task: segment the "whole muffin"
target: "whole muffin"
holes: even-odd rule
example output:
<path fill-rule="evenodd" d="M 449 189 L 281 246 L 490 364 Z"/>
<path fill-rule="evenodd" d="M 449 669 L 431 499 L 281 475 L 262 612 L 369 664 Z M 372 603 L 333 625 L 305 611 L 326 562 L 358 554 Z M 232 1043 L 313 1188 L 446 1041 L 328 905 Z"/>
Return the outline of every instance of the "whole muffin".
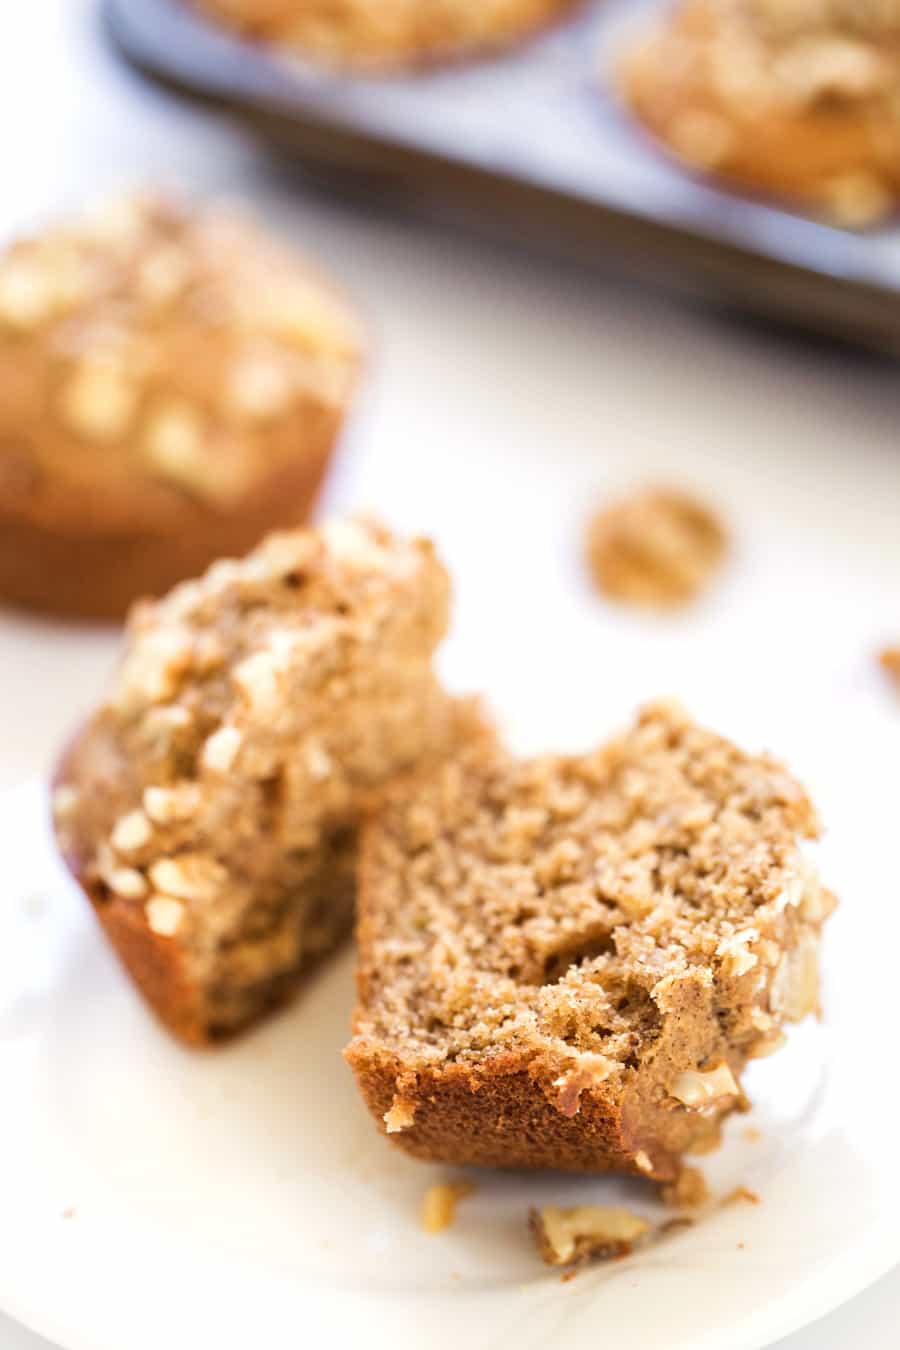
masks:
<path fill-rule="evenodd" d="M 400 69 L 476 55 L 514 45 L 577 6 L 581 0 L 195 0 L 202 10 L 250 38 L 288 48 L 326 64 L 378 70 Z"/>
<path fill-rule="evenodd" d="M 893 213 L 900 198 L 900 3 L 896 0 L 683 0 L 625 60 L 622 73 L 626 98 L 644 125 L 686 164 L 741 187 L 788 199 L 807 211 L 847 227 L 866 227 Z"/>
<path fill-rule="evenodd" d="M 246 552 L 268 529 L 301 523 L 311 512 L 356 382 L 362 352 L 359 325 L 343 300 L 299 258 L 239 217 L 217 208 L 194 212 L 157 195 L 130 195 L 38 237 L 15 242 L 0 255 L 0 598 L 62 615 L 118 619 L 137 596 L 159 594 L 219 556 Z"/>

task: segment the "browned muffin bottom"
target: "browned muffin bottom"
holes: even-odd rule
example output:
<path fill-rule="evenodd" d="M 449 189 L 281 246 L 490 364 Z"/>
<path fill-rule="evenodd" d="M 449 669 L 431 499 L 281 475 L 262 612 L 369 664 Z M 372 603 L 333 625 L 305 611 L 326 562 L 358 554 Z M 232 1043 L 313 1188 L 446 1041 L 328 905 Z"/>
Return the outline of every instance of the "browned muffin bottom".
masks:
<path fill-rule="evenodd" d="M 475 711 L 448 698 L 434 678 L 431 656 L 448 623 L 449 578 L 426 541 L 399 539 L 373 522 L 358 521 L 273 536 L 241 562 L 217 562 L 200 581 L 181 584 L 164 600 L 138 607 L 129 621 L 124 652 L 110 695 L 67 753 L 57 775 L 54 808 L 59 845 L 126 966 L 163 1022 L 185 1041 L 207 1042 L 244 1027 L 290 991 L 300 971 L 344 936 L 352 914 L 357 817 L 389 776 L 443 753 L 475 722 Z"/>
<path fill-rule="evenodd" d="M 673 13 L 663 18 L 646 40 L 629 53 L 621 71 L 626 98 L 643 124 L 686 164 L 744 188 L 786 198 L 806 210 L 848 227 L 869 226 L 895 211 L 900 193 L 900 6 L 896 0 L 682 0 Z"/>
<path fill-rule="evenodd" d="M 141 594 L 158 594 L 222 556 L 245 552 L 269 529 L 303 521 L 314 502 L 357 378 L 361 350 L 358 323 L 342 300 L 294 254 L 230 212 L 218 208 L 193 212 L 160 197 L 136 194 L 111 202 L 77 221 L 9 246 L 0 256 L 0 597 L 61 614 L 116 618 Z"/>
<path fill-rule="evenodd" d="M 363 833 L 359 877 L 359 1001 L 347 1057 L 378 1125 L 415 1157 L 458 1164 L 642 1173 L 663 1180 L 677 1175 L 682 1155 L 716 1146 L 722 1118 L 745 1102 L 739 1078 L 746 1062 L 779 1048 L 783 1026 L 817 1010 L 819 929 L 835 903 L 800 852 L 800 841 L 818 834 L 817 818 L 806 793 L 773 759 L 747 755 L 667 704 L 646 708 L 630 731 L 591 755 L 517 762 L 490 745 L 476 745 L 426 778 L 395 789 Z"/>
<path fill-rule="evenodd" d="M 212 17 L 250 38 L 289 50 L 326 64 L 372 71 L 388 71 L 463 58 L 513 46 L 579 6 L 584 0 L 193 0 Z"/>

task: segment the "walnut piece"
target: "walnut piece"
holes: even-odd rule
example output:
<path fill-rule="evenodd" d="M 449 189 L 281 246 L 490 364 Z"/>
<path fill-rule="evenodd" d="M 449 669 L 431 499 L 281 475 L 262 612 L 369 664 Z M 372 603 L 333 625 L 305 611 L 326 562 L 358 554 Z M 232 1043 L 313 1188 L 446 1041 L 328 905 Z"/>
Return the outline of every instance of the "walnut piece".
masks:
<path fill-rule="evenodd" d="M 422 1226 L 427 1233 L 436 1234 L 446 1230 L 454 1221 L 459 1201 L 471 1194 L 474 1189 L 473 1184 L 465 1182 L 455 1182 L 431 1185 L 425 1192 L 422 1209 Z"/>
<path fill-rule="evenodd" d="M 712 1104 L 725 1097 L 739 1096 L 739 1087 L 728 1065 L 722 1064 L 715 1069 L 707 1072 L 687 1070 L 679 1074 L 670 1090 L 671 1095 L 689 1109 L 698 1109 Z"/>
<path fill-rule="evenodd" d="M 564 1208 L 550 1206 L 540 1210 L 532 1209 L 529 1216 L 530 1227 L 542 1258 L 547 1264 L 561 1266 L 589 1258 L 612 1259 L 629 1254 L 635 1244 L 649 1235 L 653 1228 L 648 1220 L 624 1208 L 617 1207 L 583 1206 Z"/>
<path fill-rule="evenodd" d="M 612 599 L 640 606 L 663 607 L 682 605 L 694 599 L 710 581 L 727 554 L 728 540 L 723 524 L 707 506 L 684 493 L 670 488 L 650 488 L 596 513 L 589 527 L 588 560 L 597 589 Z"/>

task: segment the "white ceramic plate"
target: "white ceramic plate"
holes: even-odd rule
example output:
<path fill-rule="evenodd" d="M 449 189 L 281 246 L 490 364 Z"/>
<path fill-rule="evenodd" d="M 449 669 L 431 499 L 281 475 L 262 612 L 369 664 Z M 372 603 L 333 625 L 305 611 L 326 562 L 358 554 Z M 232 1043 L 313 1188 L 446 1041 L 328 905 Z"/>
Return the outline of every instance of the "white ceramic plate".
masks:
<path fill-rule="evenodd" d="M 744 1184 L 762 1197 L 759 1206 L 732 1205 L 626 1261 L 592 1269 L 565 1284 L 538 1263 L 524 1224 L 529 1205 L 618 1200 L 650 1207 L 649 1189 L 600 1180 L 484 1175 L 449 1232 L 429 1238 L 418 1224 L 422 1192 L 443 1173 L 407 1160 L 375 1133 L 340 1057 L 352 1002 L 351 953 L 322 968 L 288 1012 L 231 1048 L 201 1056 L 177 1049 L 146 1015 L 51 853 L 42 787 L 17 788 L 0 801 L 3 897 L 0 907 L 0 1307 L 69 1350 L 146 1350 L 327 1344 L 479 1350 L 564 1344 L 568 1350 L 754 1350 L 826 1312 L 900 1261 L 900 1176 L 893 1164 L 898 1103 L 894 1036 L 900 913 L 895 892 L 900 710 L 875 671 L 872 652 L 898 615 L 900 464 L 860 449 L 851 468 L 839 445 L 808 444 L 785 459 L 774 436 L 720 455 L 681 450 L 678 477 L 698 478 L 739 517 L 735 563 L 707 602 L 682 617 L 655 619 L 620 612 L 594 599 L 578 568 L 579 531 L 588 493 L 627 479 L 627 453 L 610 476 L 590 452 L 588 405 L 548 457 L 543 407 L 520 390 L 515 447 L 508 440 L 509 404 L 483 383 L 478 406 L 460 397 L 447 430 L 423 420 L 400 447 L 388 433 L 400 409 L 376 411 L 367 458 L 357 457 L 346 495 L 355 502 L 387 501 L 394 520 L 435 532 L 457 578 L 457 625 L 442 663 L 457 687 L 484 687 L 520 748 L 585 746 L 627 720 L 640 698 L 675 691 L 698 716 L 749 746 L 777 750 L 808 784 L 829 827 L 820 867 L 844 904 L 828 930 L 825 1025 L 800 1028 L 783 1054 L 753 1066 L 746 1081 L 756 1111 L 732 1124 L 725 1147 L 706 1169 L 718 1195 Z M 68 697 L 58 664 L 52 684 L 32 679 L 34 734 Z M 665 448 L 640 457 L 641 474 L 665 472 Z M 441 441 L 433 457 L 410 453 L 418 436 Z M 11 628 L 3 663 L 24 660 Z"/>

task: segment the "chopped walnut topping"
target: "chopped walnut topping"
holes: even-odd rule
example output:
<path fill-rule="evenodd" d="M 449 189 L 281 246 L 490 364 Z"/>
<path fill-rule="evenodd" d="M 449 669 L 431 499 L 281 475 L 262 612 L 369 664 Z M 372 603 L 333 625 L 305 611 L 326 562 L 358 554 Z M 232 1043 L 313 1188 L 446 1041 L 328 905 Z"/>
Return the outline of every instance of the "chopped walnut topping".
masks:
<path fill-rule="evenodd" d="M 0 322 L 22 330 L 35 328 L 51 315 L 54 305 L 53 289 L 45 271 L 35 263 L 22 258 L 11 257 L 0 268 Z"/>
<path fill-rule="evenodd" d="M 184 905 L 179 900 L 167 895 L 154 895 L 146 902 L 145 911 L 148 925 L 152 932 L 162 937 L 173 937 L 178 933 L 184 918 Z"/>
<path fill-rule="evenodd" d="M 284 363 L 270 355 L 250 353 L 241 357 L 232 370 L 227 392 L 230 407 L 240 416 L 253 420 L 266 420 L 281 414 L 294 398 L 295 386 L 291 374 Z"/>
<path fill-rule="evenodd" d="M 757 929 L 748 929 L 730 938 L 721 940 L 716 953 L 724 958 L 723 964 L 728 975 L 734 978 L 740 978 L 758 965 L 758 956 L 747 948 L 760 938 Z"/>
<path fill-rule="evenodd" d="M 684 604 L 692 599 L 706 586 L 727 552 L 727 539 L 723 526 L 706 506 L 682 493 L 669 489 L 651 489 L 601 511 L 591 522 L 588 543 L 588 558 L 598 589 L 614 599 L 640 605 L 661 606 Z"/>
<path fill-rule="evenodd" d="M 254 653 L 243 661 L 234 670 L 232 676 L 233 681 L 252 711 L 259 717 L 265 717 L 276 709 L 280 700 L 283 681 L 290 664 L 289 652 L 283 647 L 274 644 L 269 647 Z"/>
<path fill-rule="evenodd" d="M 93 358 L 81 362 L 64 386 L 61 395 L 60 413 L 67 426 L 78 435 L 97 442 L 108 442 L 121 439 L 130 428 L 137 408 L 138 390 L 119 362 Z"/>
<path fill-rule="evenodd" d="M 218 773 L 227 774 L 234 764 L 243 742 L 243 735 L 237 727 L 230 725 L 225 725 L 209 737 L 204 746 L 201 759 L 206 768 Z"/>
<path fill-rule="evenodd" d="M 152 837 L 152 828 L 144 811 L 137 809 L 120 818 L 112 831 L 111 842 L 114 849 L 120 853 L 127 853 L 135 851 L 146 845 Z"/>
<path fill-rule="evenodd" d="M 169 788 L 151 786 L 144 790 L 143 801 L 144 810 L 149 819 L 160 825 L 164 825 L 187 820 L 196 814 L 200 806 L 200 797 L 197 785 L 191 782 L 185 782 Z"/>
<path fill-rule="evenodd" d="M 191 272 L 191 261 L 183 250 L 174 246 L 161 246 L 148 254 L 138 267 L 138 288 L 141 295 L 151 304 L 158 305 L 172 303 L 189 282 Z"/>
<path fill-rule="evenodd" d="M 548 1264 L 561 1266 L 592 1258 L 613 1259 L 629 1254 L 635 1245 L 651 1233 L 652 1227 L 648 1220 L 624 1208 L 616 1207 L 581 1206 L 567 1209 L 548 1207 L 530 1212 L 530 1225 L 542 1259 Z"/>
<path fill-rule="evenodd" d="M 425 1193 L 422 1210 L 422 1226 L 428 1234 L 437 1234 L 447 1229 L 454 1222 L 458 1202 L 473 1192 L 474 1188 L 471 1183 L 457 1182 L 455 1183 L 443 1183 L 430 1186 Z"/>
<path fill-rule="evenodd" d="M 142 873 L 136 869 L 124 867 L 118 867 L 105 873 L 103 879 L 112 891 L 122 898 L 135 900 L 142 899 L 147 893 L 147 883 Z"/>
<path fill-rule="evenodd" d="M 201 901 L 213 899 L 227 879 L 227 871 L 213 859 L 200 855 L 181 854 L 177 859 L 163 859 L 153 864 L 149 871 L 150 880 L 157 890 L 165 895 L 188 901 Z"/>
<path fill-rule="evenodd" d="M 167 477 L 186 486 L 203 490 L 208 487 L 211 474 L 206 447 L 203 421 L 198 411 L 186 403 L 171 402 L 156 411 L 147 422 L 144 432 L 143 443 L 149 462 Z"/>

